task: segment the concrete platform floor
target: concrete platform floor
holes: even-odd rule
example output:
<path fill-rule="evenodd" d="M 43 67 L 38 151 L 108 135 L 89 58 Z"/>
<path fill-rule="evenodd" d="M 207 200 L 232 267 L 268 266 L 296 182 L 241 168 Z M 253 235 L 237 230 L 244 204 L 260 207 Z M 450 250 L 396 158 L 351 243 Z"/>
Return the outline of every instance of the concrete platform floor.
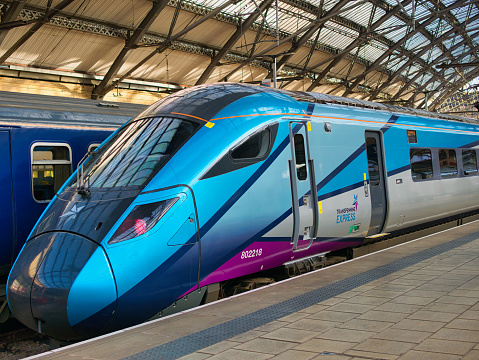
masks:
<path fill-rule="evenodd" d="M 45 360 L 58 359 L 85 359 L 102 360 L 131 359 L 169 359 L 180 358 L 186 360 L 282 359 L 359 360 L 397 359 L 404 360 L 479 360 L 479 221 L 465 225 L 311 273 L 169 317 L 29 358 Z"/>

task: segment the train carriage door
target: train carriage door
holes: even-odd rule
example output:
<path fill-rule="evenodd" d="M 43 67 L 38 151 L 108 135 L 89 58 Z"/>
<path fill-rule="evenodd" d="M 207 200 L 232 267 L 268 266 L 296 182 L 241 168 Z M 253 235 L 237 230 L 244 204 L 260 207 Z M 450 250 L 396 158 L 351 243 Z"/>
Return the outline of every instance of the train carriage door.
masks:
<path fill-rule="evenodd" d="M 370 190 L 371 206 L 371 218 L 368 235 L 374 235 L 380 233 L 383 229 L 386 217 L 387 207 L 386 189 L 385 185 L 384 170 L 384 160 L 380 134 L 376 132 L 366 131 L 365 134 L 366 149 L 368 166 Z"/>
<path fill-rule="evenodd" d="M 308 249 L 312 244 L 313 240 L 317 237 L 319 213 L 317 195 L 316 183 L 314 169 L 314 162 L 310 154 L 308 133 L 310 129 L 310 123 L 306 122 L 289 122 L 289 132 L 291 148 L 291 158 L 289 161 L 289 167 L 291 186 L 293 222 L 292 243 L 294 252 Z"/>
<path fill-rule="evenodd" d="M 10 135 L 8 131 L 0 131 L 0 183 L 2 187 L 2 199 L 0 207 L 1 211 L 0 224 L 2 231 L 0 238 L 0 245 L 2 250 L 0 252 L 0 274 L 2 271 L 2 266 L 8 269 L 12 262 L 14 238 L 13 215 L 13 203 L 11 171 Z"/>

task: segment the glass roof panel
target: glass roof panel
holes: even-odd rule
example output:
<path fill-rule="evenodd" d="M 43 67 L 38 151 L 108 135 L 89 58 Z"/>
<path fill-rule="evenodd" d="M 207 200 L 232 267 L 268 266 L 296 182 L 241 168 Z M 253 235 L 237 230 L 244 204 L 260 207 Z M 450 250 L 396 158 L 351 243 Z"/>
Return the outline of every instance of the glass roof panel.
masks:
<path fill-rule="evenodd" d="M 405 34 L 407 29 L 404 22 L 395 17 L 391 17 L 391 18 L 387 20 L 378 28 L 377 32 L 381 34 L 393 42 L 397 42 L 403 38 Z"/>
<path fill-rule="evenodd" d="M 341 16 L 342 16 L 357 23 L 362 26 L 367 27 L 369 23 L 371 14 L 373 10 L 374 6 L 370 3 L 365 3 L 347 11 L 342 13 Z M 379 19 L 383 14 L 384 16 L 385 11 L 377 7 L 372 21 L 372 24 Z"/>
<path fill-rule="evenodd" d="M 359 55 L 357 49 L 357 48 L 352 51 L 351 51 L 350 55 L 355 57 L 357 53 L 361 59 L 362 58 L 368 60 L 369 62 L 373 62 L 385 52 L 383 51 L 382 51 L 376 47 L 373 46 L 368 44 L 369 45 L 362 46 L 359 51 Z"/>
<path fill-rule="evenodd" d="M 433 48 L 425 52 L 421 57 L 425 62 L 430 62 L 442 55 L 443 53 L 439 48 L 435 47 L 433 47 Z"/>

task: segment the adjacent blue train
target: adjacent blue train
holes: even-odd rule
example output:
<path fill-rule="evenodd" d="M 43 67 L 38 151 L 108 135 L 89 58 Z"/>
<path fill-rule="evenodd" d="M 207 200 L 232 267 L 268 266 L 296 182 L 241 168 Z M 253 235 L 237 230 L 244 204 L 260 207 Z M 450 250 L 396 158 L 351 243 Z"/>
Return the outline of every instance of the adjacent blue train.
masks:
<path fill-rule="evenodd" d="M 184 303 L 200 304 L 218 284 L 233 278 L 280 266 L 309 262 L 328 252 L 361 244 L 365 238 L 398 231 L 478 209 L 478 162 L 479 126 L 473 121 L 363 101 L 309 93 L 284 91 L 241 84 L 221 83 L 190 88 L 159 101 L 123 126 L 80 166 L 80 170 L 59 190 L 31 233 L 10 274 L 7 288 L 9 304 L 14 315 L 27 326 L 57 339 L 79 340 L 145 321 Z"/>
<path fill-rule="evenodd" d="M 147 107 L 141 105 L 123 104 L 37 95 L 22 94 L 9 92 L 0 92 L 0 182 L 2 186 L 2 200 L 0 204 L 0 227 L 2 231 L 0 238 L 0 276 L 6 276 L 35 223 L 57 191 L 70 176 L 83 156 L 94 147 L 99 145 L 121 125 Z M 0 292 L 0 323 L 9 316 L 3 286 Z"/>

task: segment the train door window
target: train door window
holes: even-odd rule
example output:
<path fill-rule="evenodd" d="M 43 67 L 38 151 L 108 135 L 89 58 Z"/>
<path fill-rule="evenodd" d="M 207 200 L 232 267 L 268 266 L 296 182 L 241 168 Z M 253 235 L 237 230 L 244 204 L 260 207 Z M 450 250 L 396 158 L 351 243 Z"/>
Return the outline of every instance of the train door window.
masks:
<path fill-rule="evenodd" d="M 411 172 L 413 180 L 416 181 L 431 179 L 433 178 L 433 169 L 432 154 L 430 149 L 423 149 L 411 148 L 410 152 Z"/>
<path fill-rule="evenodd" d="M 376 186 L 380 185 L 379 163 L 377 151 L 377 145 L 375 137 L 366 137 L 366 145 L 368 164 L 368 169 L 370 181 L 370 186 Z"/>
<path fill-rule="evenodd" d="M 441 178 L 450 178 L 457 177 L 458 172 L 457 168 L 457 164 L 456 151 L 452 149 L 439 149 L 439 160 L 440 164 Z"/>
<path fill-rule="evenodd" d="M 294 135 L 294 144 L 296 163 L 296 167 L 298 180 L 307 180 L 307 171 L 306 160 L 305 147 L 304 138 L 302 134 L 298 133 Z"/>
<path fill-rule="evenodd" d="M 476 151 L 474 150 L 463 150 L 462 153 L 463 166 L 463 170 L 464 176 L 478 175 L 477 158 Z"/>
<path fill-rule="evenodd" d="M 38 202 L 47 202 L 52 199 L 56 193 L 71 174 L 71 149 L 69 145 L 65 144 L 37 143 L 31 147 L 32 173 L 32 189 L 34 199 Z"/>

